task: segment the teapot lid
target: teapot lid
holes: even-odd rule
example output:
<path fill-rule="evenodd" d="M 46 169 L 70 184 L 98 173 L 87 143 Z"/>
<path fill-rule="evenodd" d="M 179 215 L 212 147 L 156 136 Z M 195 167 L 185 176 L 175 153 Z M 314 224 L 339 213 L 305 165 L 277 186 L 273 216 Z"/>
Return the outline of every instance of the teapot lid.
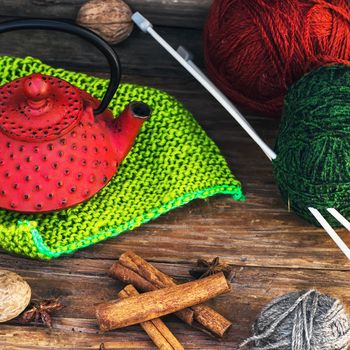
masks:
<path fill-rule="evenodd" d="M 59 137 L 68 132 L 77 125 L 82 115 L 83 105 L 79 89 L 61 79 L 54 77 L 36 73 L 26 77 L 17 79 L 0 87 L 0 129 L 9 136 L 17 140 L 37 142 L 51 140 Z"/>

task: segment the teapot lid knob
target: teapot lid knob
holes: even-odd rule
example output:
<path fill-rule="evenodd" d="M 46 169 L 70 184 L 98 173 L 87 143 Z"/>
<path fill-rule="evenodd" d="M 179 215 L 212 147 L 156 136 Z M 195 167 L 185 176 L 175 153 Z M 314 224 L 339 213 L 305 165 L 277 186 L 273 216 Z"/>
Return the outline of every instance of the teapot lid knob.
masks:
<path fill-rule="evenodd" d="M 26 95 L 28 99 L 28 103 L 32 108 L 37 109 L 43 107 L 46 103 L 46 101 L 50 93 L 50 84 L 47 82 L 46 77 L 38 73 L 30 76 L 26 77 L 23 83 L 23 91 L 25 95 Z"/>
<path fill-rule="evenodd" d="M 46 79 L 46 77 L 39 73 L 37 73 L 29 76 L 25 78 L 23 86 L 24 92 L 28 98 L 29 98 L 36 101 L 42 99 L 47 98 L 50 92 L 49 89 L 50 88 L 49 84 Z"/>

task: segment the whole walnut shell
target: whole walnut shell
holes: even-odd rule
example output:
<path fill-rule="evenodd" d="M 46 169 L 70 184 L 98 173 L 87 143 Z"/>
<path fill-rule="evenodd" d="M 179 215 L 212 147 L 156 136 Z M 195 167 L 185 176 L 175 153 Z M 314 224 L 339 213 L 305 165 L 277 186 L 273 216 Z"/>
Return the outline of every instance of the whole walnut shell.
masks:
<path fill-rule="evenodd" d="M 14 318 L 18 316 L 28 305 L 30 301 L 31 297 L 31 289 L 27 282 L 23 278 L 17 274 L 13 272 L 5 270 L 0 270 L 0 322 L 5 322 Z"/>
<path fill-rule="evenodd" d="M 83 5 L 78 12 L 77 21 L 78 24 L 87 28 L 95 32 L 111 44 L 116 44 L 126 39 L 131 33 L 133 29 L 133 23 L 131 19 L 132 12 L 128 5 L 120 0 L 90 0 Z"/>

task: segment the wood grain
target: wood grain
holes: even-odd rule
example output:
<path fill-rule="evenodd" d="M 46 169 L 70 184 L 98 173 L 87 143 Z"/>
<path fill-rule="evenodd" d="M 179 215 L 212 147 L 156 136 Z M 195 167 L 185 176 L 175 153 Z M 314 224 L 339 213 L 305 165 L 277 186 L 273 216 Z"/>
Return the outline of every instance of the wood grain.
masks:
<path fill-rule="evenodd" d="M 235 175 L 242 181 L 247 199 L 245 203 L 235 202 L 226 195 L 204 200 L 199 200 L 177 209 L 135 230 L 78 252 L 71 256 L 48 262 L 34 261 L 0 252 L 0 267 L 22 274 L 32 287 L 34 298 L 39 299 L 61 296 L 66 307 L 55 315 L 53 330 L 20 325 L 16 321 L 0 326 L 0 349 L 30 349 L 43 350 L 66 349 L 97 349 L 103 341 L 107 349 L 155 349 L 147 337 L 137 326 L 100 335 L 93 311 L 93 305 L 113 298 L 122 285 L 106 275 L 109 268 L 122 252 L 131 249 L 179 282 L 190 280 L 188 271 L 199 257 L 210 259 L 217 256 L 231 264 L 235 272 L 230 293 L 214 299 L 210 305 L 233 322 L 234 326 L 221 342 L 190 328 L 171 317 L 165 318 L 169 327 L 186 349 L 209 350 L 233 350 L 249 334 L 251 325 L 261 308 L 273 298 L 290 291 L 313 288 L 329 293 L 347 303 L 350 297 L 349 263 L 323 230 L 312 226 L 290 213 L 282 202 L 274 181 L 271 164 L 224 110 L 175 62 L 155 43 L 144 34 L 135 30 L 130 39 L 116 47 L 121 57 L 124 70 L 123 80 L 163 89 L 181 100 L 220 148 Z M 99 54 L 84 43 L 71 37 L 39 32 L 35 34 L 22 32 L 0 35 L 0 54 L 31 55 L 43 58 L 47 63 L 81 70 L 107 77 L 108 68 Z M 2 16 L 28 16 L 67 17 L 80 6 L 81 1 L 58 0 L 25 1 L 1 0 Z M 195 52 L 196 62 L 202 63 L 201 30 L 179 29 L 162 27 L 159 32 L 175 46 L 181 44 Z M 246 115 L 248 119 L 266 141 L 272 146 L 278 129 L 278 121 Z M 161 6 L 177 7 L 176 1 L 155 1 Z M 344 230 L 338 231 L 349 246 L 350 235 Z M 193 6 L 194 0 L 187 0 L 190 14 L 197 10 Z M 206 1 L 196 1 L 198 7 L 205 6 Z M 159 17 L 164 17 L 159 7 Z M 145 7 L 151 2 L 143 1 Z"/>
<path fill-rule="evenodd" d="M 48 264 L 45 271 L 41 271 L 42 262 L 31 261 L 32 267 L 25 266 L 26 260 L 21 258 L 22 268 L 15 267 L 15 270 L 27 279 L 32 288 L 36 298 L 47 298 L 56 295 L 61 295 L 66 308 L 56 313 L 54 319 L 54 327 L 52 331 L 39 327 L 28 327 L 20 326 L 14 321 L 9 325 L 0 327 L 0 345 L 2 350 L 5 346 L 16 345 L 15 341 L 25 349 L 35 348 L 35 344 L 39 344 L 36 349 L 58 349 L 62 348 L 77 349 L 92 349 L 100 342 L 111 343 L 112 349 L 126 349 L 126 340 L 131 341 L 135 349 L 153 349 L 152 345 L 147 341 L 147 337 L 137 326 L 100 335 L 91 305 L 97 302 L 113 298 L 117 289 L 123 287 L 119 283 L 106 276 L 110 262 L 87 259 L 61 259 Z M 210 304 L 228 318 L 232 320 L 234 325 L 225 338 L 220 342 L 190 328 L 171 317 L 165 319 L 169 327 L 186 349 L 236 349 L 238 344 L 249 334 L 251 325 L 254 319 L 263 306 L 273 298 L 285 293 L 296 290 L 314 288 L 340 298 L 345 304 L 350 296 L 350 283 L 347 271 L 333 271 L 298 269 L 243 267 L 236 266 L 234 270 L 234 277 L 231 282 L 232 286 L 230 293 L 214 299 Z M 163 263 L 155 265 L 160 269 L 174 276 L 177 280 L 182 281 L 188 280 L 188 274 L 191 264 L 175 264 Z M 16 340 L 12 339 L 14 334 L 20 335 Z M 81 270 L 82 264 L 90 267 Z M 7 265 L 11 265 L 10 258 Z"/>
<path fill-rule="evenodd" d="M 133 11 L 139 11 L 156 25 L 179 27 L 202 28 L 206 15 L 213 0 L 129 0 L 124 1 L 131 7 Z M 49 18 L 61 18 L 75 20 L 80 7 L 87 0 L 0 0 L 1 15 L 6 16 L 13 16 Z"/>
<path fill-rule="evenodd" d="M 0 54 L 20 57 L 31 56 L 42 59 L 46 63 L 70 69 L 81 70 L 104 71 L 108 72 L 109 68 L 106 60 L 100 52 L 88 42 L 73 35 L 56 31 L 30 30 L 21 30 L 17 31 L 0 34 Z M 124 74 L 142 75 L 152 77 L 176 76 L 183 71 L 183 68 L 178 64 L 148 35 L 140 31 L 135 29 L 129 38 L 118 45 L 114 46 L 117 53 L 119 54 L 123 69 Z M 175 47 L 182 45 L 187 46 L 198 58 L 202 57 L 201 52 L 201 32 L 196 30 L 186 29 L 179 30 L 175 28 L 159 28 L 159 33 Z M 1 22 L 8 18 L 0 17 Z M 200 65 L 203 60 L 199 60 Z"/>

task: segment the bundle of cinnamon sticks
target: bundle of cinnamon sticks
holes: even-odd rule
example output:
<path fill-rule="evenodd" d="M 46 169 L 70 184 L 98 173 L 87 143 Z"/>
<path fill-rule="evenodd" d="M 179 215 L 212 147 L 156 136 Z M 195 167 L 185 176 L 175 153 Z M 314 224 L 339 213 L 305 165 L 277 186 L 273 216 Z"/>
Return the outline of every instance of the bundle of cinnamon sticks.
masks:
<path fill-rule="evenodd" d="M 106 331 L 136 324 L 140 324 L 159 349 L 179 350 L 184 348 L 163 322 L 158 317 L 173 313 L 186 323 L 205 332 L 222 337 L 231 326 L 231 322 L 210 307 L 202 303 L 230 290 L 230 286 L 222 272 L 205 278 L 178 285 L 172 278 L 160 271 L 133 252 L 129 251 L 120 256 L 119 261 L 113 264 L 110 270 L 110 275 L 128 285 L 118 294 L 118 299 L 100 304 L 96 307 L 96 316 L 101 330 Z M 138 291 L 146 293 L 139 294 Z"/>

